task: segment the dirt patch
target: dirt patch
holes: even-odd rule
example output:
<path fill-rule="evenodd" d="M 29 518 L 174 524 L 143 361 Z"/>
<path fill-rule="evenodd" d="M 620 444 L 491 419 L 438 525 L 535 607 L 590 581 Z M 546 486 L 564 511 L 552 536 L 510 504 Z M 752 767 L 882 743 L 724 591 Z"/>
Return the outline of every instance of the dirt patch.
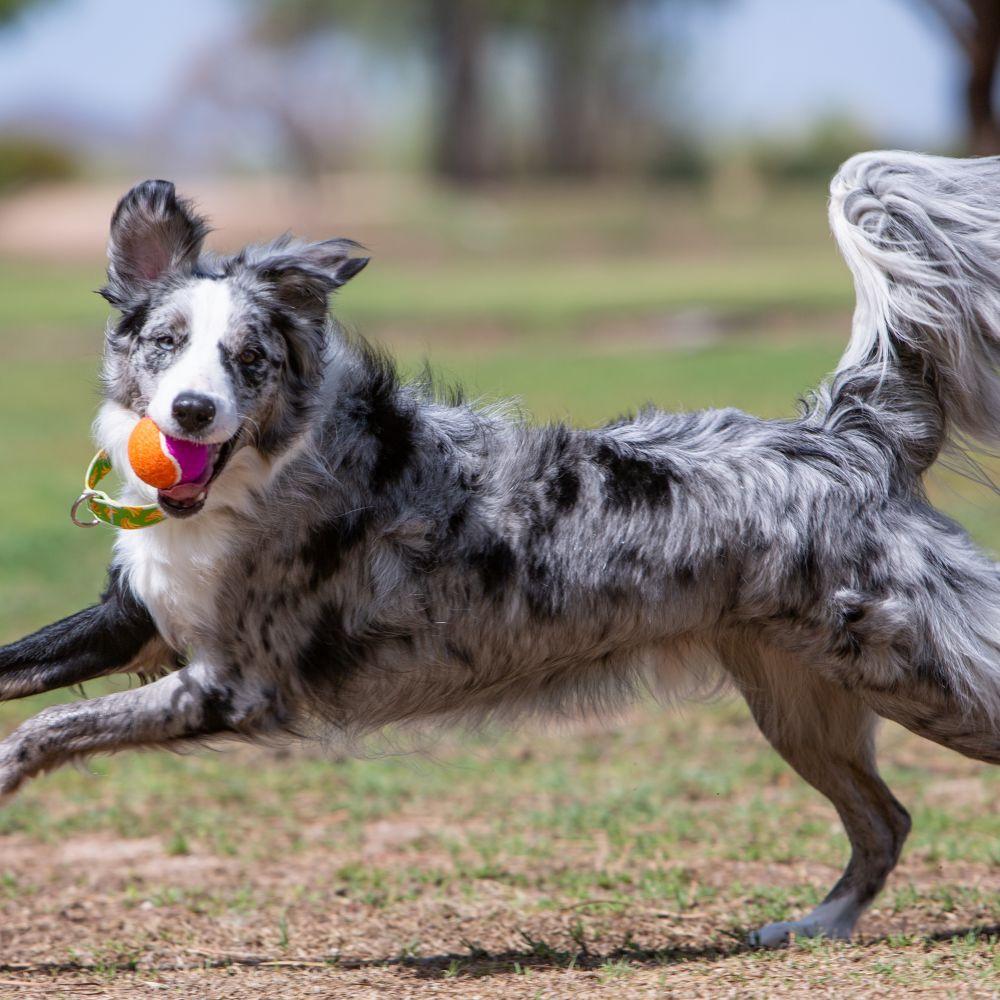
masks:
<path fill-rule="evenodd" d="M 866 918 L 858 943 L 762 956 L 747 949 L 737 924 L 762 884 L 775 889 L 830 885 L 837 873 L 834 867 L 807 863 L 711 862 L 684 864 L 685 885 L 696 891 L 712 890 L 706 901 L 688 910 L 663 902 L 594 897 L 564 903 L 532 888 L 532 870 L 523 866 L 514 885 L 481 878 L 473 896 L 431 885 L 388 906 L 365 902 L 343 887 L 343 870 L 352 852 L 310 850 L 251 862 L 200 853 L 172 857 L 160 840 L 87 837 L 51 849 L 16 837 L 4 843 L 4 863 L 31 879 L 27 892 L 6 900 L 3 911 L 0 989 L 17 989 L 24 996 L 60 995 L 213 997 L 394 996 L 654 996 L 669 988 L 693 996 L 752 995 L 791 996 L 819 974 L 835 996 L 862 989 L 849 974 L 901 956 L 900 939 L 925 962 L 950 964 L 958 941 L 967 949 L 999 932 L 986 905 L 965 901 L 946 910 L 921 903 L 918 892 L 951 885 L 973 885 L 993 897 L 1000 891 L 1000 870 L 987 865 L 906 863 L 893 881 L 914 887 L 916 895 L 905 911 L 881 905 Z M 364 830 L 362 858 L 391 858 L 393 849 L 424 837 L 434 824 L 376 821 Z M 417 861 L 426 870 L 448 867 L 450 856 L 426 850 Z M 964 996 L 990 995 L 989 987 L 966 983 Z M 876 983 L 863 988 L 868 996 L 891 995 Z M 415 859 L 410 855 L 398 863 L 412 869 Z"/>
<path fill-rule="evenodd" d="M 755 952 L 745 945 L 748 929 L 809 909 L 835 882 L 848 850 L 830 806 L 791 775 L 755 734 L 745 709 L 726 702 L 677 716 L 643 708 L 616 727 L 585 724 L 556 731 L 530 730 L 499 741 L 441 743 L 432 761 L 390 757 L 360 762 L 254 749 L 176 758 L 152 754 L 115 759 L 100 776 L 64 771 L 27 787 L 0 842 L 0 995 L 143 997 L 587 997 L 995 996 L 1000 978 L 995 780 L 989 771 L 888 726 L 882 744 L 891 783 L 918 821 L 905 858 L 850 945 L 807 941 L 777 952 Z"/>

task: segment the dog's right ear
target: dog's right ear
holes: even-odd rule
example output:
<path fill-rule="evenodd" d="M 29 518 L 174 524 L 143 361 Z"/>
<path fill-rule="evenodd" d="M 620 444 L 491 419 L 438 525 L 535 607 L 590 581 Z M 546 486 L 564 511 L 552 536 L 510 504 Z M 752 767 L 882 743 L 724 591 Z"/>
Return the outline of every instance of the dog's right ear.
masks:
<path fill-rule="evenodd" d="M 108 253 L 108 282 L 99 293 L 116 308 L 125 308 L 141 299 L 149 285 L 169 271 L 192 267 L 197 261 L 204 238 L 209 230 L 205 220 L 193 212 L 189 203 L 177 198 L 173 184 L 163 180 L 147 180 L 133 187 L 119 202 L 112 217 Z"/>

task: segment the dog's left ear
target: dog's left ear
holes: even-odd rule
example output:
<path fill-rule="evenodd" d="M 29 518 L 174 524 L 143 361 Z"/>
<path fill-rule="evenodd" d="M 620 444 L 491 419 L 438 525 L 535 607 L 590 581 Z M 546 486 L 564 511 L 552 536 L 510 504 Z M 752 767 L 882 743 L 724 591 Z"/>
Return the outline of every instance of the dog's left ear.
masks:
<path fill-rule="evenodd" d="M 99 293 L 115 307 L 126 308 L 142 298 L 148 286 L 170 271 L 191 268 L 197 262 L 208 227 L 206 220 L 193 212 L 189 203 L 177 198 L 173 183 L 162 180 L 147 180 L 133 187 L 119 202 L 112 217 L 108 250 L 108 282 Z"/>
<path fill-rule="evenodd" d="M 347 239 L 335 239 L 321 242 L 306 244 L 299 249 L 298 255 L 309 264 L 310 268 L 316 268 L 325 275 L 325 279 L 329 286 L 328 291 L 335 291 L 360 272 L 371 261 L 369 256 L 351 256 L 351 254 L 364 249 L 358 243 Z"/>
<path fill-rule="evenodd" d="M 231 274 L 243 272 L 264 285 L 267 297 L 282 310 L 294 315 L 295 322 L 281 324 L 289 341 L 291 370 L 308 381 L 319 373 L 328 327 L 329 296 L 362 270 L 371 260 L 366 256 L 353 256 L 362 247 L 350 239 L 337 239 L 314 243 L 298 242 L 286 235 L 268 245 L 248 247 L 229 261 L 227 271 Z"/>
<path fill-rule="evenodd" d="M 232 260 L 231 267 L 247 269 L 270 286 L 271 294 L 284 306 L 316 320 L 325 319 L 329 296 L 362 270 L 369 263 L 370 257 L 351 255 L 363 248 L 352 240 L 336 239 L 313 243 L 299 243 L 285 237 L 267 246 L 248 248 Z"/>

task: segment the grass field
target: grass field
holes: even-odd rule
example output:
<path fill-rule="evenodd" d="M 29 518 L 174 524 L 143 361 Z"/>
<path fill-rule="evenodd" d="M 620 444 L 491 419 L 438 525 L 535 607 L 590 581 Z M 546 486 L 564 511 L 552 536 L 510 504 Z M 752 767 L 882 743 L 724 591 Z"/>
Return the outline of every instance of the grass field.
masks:
<path fill-rule="evenodd" d="M 995 996 L 1000 982 L 1000 827 L 998 774 L 886 726 L 882 739 L 886 777 L 915 817 L 915 831 L 897 873 L 851 945 L 808 942 L 771 954 L 746 949 L 746 930 L 814 904 L 834 881 L 846 857 L 846 842 L 831 806 L 794 776 L 758 735 L 741 703 L 727 700 L 674 712 L 643 705 L 626 718 L 552 730 L 442 738 L 421 755 L 340 761 L 314 751 L 232 750 L 185 755 L 130 754 L 34 781 L 0 816 L 0 990 L 26 996 L 354 997 L 771 996 Z M 535 416 L 595 423 L 646 401 L 677 408 L 731 403 L 767 415 L 782 415 L 834 362 L 845 337 L 850 288 L 823 248 L 800 235 L 755 257 L 734 223 L 724 267 L 668 247 L 654 265 L 584 256 L 542 268 L 514 257 L 374 269 L 344 295 L 340 309 L 356 325 L 395 340 L 406 364 L 416 364 L 424 344 L 445 373 L 486 398 L 516 393 Z M 107 558 L 111 532 L 75 530 L 65 515 L 89 455 L 88 425 L 96 403 L 95 358 L 104 312 L 88 291 L 101 281 L 98 266 L 0 264 L 0 508 L 0 638 L 5 641 L 94 599 Z M 1000 545 L 1000 503 L 950 474 L 937 475 L 933 495 L 991 548 Z M 656 334 L 690 308 L 712 313 L 714 333 L 702 342 Z M 0 718 L 7 729 L 48 701 L 76 695 L 64 693 L 2 706 Z M 602 246 L 616 228 L 602 216 Z"/>

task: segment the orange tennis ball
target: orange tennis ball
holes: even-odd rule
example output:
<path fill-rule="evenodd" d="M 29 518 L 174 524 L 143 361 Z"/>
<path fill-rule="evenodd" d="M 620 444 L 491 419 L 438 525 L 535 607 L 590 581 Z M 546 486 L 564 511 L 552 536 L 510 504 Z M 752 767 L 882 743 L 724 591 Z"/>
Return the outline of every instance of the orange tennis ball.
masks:
<path fill-rule="evenodd" d="M 166 442 L 159 428 L 152 419 L 145 417 L 137 423 L 130 436 L 128 443 L 128 455 L 130 463 L 137 476 L 144 482 L 161 490 L 169 489 L 181 482 L 182 472 L 180 464 L 167 449 Z"/>
<path fill-rule="evenodd" d="M 169 436 L 164 434 L 151 418 L 146 417 L 140 420 L 134 428 L 128 441 L 128 455 L 130 463 L 137 476 L 148 484 L 162 491 L 169 490 L 178 485 L 205 484 L 211 476 L 213 456 L 217 453 L 217 446 Z"/>

